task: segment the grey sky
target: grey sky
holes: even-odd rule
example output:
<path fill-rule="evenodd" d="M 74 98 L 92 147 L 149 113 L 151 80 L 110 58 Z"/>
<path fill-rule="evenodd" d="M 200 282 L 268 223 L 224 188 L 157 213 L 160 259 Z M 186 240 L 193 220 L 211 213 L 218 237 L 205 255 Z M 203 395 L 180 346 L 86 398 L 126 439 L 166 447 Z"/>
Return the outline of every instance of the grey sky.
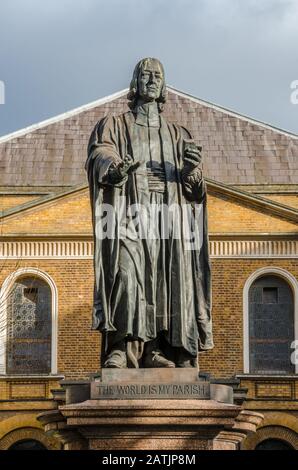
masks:
<path fill-rule="evenodd" d="M 298 134 L 298 106 L 290 103 L 291 82 L 298 79 L 298 0 L 73 0 L 0 0 L 0 79 L 5 83 L 6 103 L 0 106 L 0 136 L 9 133 L 118 91 L 128 86 L 135 63 L 141 58 L 147 56 L 158 57 L 165 65 L 167 83 L 190 94 Z"/>

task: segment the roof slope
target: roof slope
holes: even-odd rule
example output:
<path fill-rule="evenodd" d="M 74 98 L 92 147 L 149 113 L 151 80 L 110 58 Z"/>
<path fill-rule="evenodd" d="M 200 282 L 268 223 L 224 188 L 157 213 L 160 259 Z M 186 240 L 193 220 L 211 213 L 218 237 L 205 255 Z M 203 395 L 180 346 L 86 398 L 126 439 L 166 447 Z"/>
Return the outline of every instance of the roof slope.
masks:
<path fill-rule="evenodd" d="M 185 126 L 192 132 L 195 139 L 203 148 L 204 156 L 204 171 L 206 176 L 220 182 L 228 184 L 298 184 L 298 136 L 254 120 L 186 94 L 168 86 L 168 99 L 164 115 L 167 119 Z M 53 187 L 66 187 L 87 183 L 84 168 L 88 139 L 96 122 L 108 113 L 118 114 L 127 110 L 126 89 L 113 95 L 81 107 L 69 112 L 4 137 L 0 138 L 0 186 Z"/>

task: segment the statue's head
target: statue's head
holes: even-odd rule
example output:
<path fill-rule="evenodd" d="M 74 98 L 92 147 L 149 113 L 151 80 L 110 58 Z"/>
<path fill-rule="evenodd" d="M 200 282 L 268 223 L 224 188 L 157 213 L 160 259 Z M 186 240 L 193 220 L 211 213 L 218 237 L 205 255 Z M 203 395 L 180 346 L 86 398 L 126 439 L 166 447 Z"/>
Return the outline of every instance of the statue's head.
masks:
<path fill-rule="evenodd" d="M 136 65 L 130 85 L 130 89 L 127 97 L 130 102 L 129 105 L 132 110 L 140 99 L 144 102 L 156 101 L 158 104 L 160 112 L 163 110 L 163 104 L 166 100 L 166 87 L 165 82 L 164 69 L 160 61 L 154 58 L 144 58 Z"/>

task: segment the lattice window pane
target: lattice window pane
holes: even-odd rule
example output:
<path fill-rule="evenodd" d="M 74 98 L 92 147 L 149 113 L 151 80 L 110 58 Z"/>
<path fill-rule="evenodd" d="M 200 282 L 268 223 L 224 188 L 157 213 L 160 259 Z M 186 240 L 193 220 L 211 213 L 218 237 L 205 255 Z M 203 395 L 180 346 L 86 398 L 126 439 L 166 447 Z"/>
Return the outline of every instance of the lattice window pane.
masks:
<path fill-rule="evenodd" d="M 278 288 L 276 287 L 264 287 L 263 290 L 263 303 L 267 303 L 270 304 L 274 303 L 274 304 L 278 303 Z"/>
<path fill-rule="evenodd" d="M 291 363 L 291 344 L 294 338 L 294 316 L 293 295 L 290 287 L 284 280 L 276 276 L 265 276 L 255 281 L 251 287 L 249 294 L 249 337 L 250 359 L 250 372 L 253 373 L 283 374 L 288 373 L 294 373 L 294 367 Z"/>
<path fill-rule="evenodd" d="M 51 292 L 49 286 L 42 280 L 35 278 L 24 278 L 16 282 L 9 297 L 8 304 L 7 345 L 7 374 L 26 374 L 49 373 L 51 369 Z"/>

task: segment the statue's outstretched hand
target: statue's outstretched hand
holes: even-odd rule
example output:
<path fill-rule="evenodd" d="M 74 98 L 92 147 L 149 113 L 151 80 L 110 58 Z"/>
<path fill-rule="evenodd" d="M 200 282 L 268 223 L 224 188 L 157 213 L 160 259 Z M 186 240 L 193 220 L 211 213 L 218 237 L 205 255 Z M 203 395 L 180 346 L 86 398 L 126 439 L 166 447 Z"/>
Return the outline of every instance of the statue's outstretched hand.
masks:
<path fill-rule="evenodd" d="M 116 183 L 120 182 L 126 178 L 129 173 L 136 170 L 140 164 L 140 162 L 134 162 L 132 157 L 130 155 L 126 155 L 122 161 L 116 166 L 114 167 L 110 167 L 108 175 L 109 175 L 109 179 L 112 183 Z"/>
<path fill-rule="evenodd" d="M 126 155 L 122 162 L 118 165 L 117 170 L 118 168 L 119 174 L 123 177 L 125 177 L 129 172 L 134 171 L 135 171 L 140 164 L 140 162 L 137 162 L 135 163 L 130 155 Z"/>

